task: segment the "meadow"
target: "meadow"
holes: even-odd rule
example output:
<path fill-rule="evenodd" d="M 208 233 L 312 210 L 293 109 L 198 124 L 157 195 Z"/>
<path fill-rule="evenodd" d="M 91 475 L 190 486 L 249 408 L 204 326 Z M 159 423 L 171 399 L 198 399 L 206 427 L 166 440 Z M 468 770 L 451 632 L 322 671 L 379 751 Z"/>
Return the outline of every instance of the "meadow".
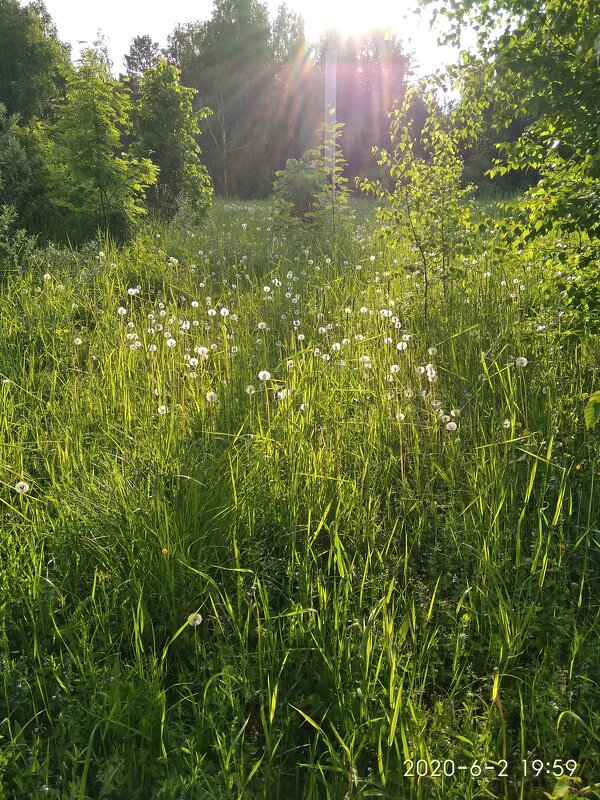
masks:
<path fill-rule="evenodd" d="M 128 244 L 95 241 L 77 250 L 50 246 L 6 260 L 0 288 L 0 610 L 0 799 L 210 800 L 392 798 L 398 800 L 533 800 L 544 796 L 600 796 L 600 609 L 598 430 L 585 428 L 584 406 L 598 376 L 598 336 L 585 328 L 572 332 L 558 304 L 548 301 L 547 243 L 518 254 L 481 247 L 459 273 L 432 283 L 424 314 L 423 277 L 409 242 L 386 242 L 377 236 L 372 202 L 356 202 L 357 222 L 337 243 L 276 229 L 271 202 L 216 201 L 202 226 L 145 224 Z"/>

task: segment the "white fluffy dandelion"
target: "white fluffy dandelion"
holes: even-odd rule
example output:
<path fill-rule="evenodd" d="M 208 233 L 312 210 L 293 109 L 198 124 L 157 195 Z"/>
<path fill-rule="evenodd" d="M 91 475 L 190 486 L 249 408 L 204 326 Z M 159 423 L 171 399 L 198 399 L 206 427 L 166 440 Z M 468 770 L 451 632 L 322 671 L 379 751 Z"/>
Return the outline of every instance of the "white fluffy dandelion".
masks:
<path fill-rule="evenodd" d="M 25 494 L 29 491 L 30 487 L 29 484 L 24 481 L 20 481 L 15 484 L 14 489 L 20 494 Z"/>
<path fill-rule="evenodd" d="M 425 368 L 426 373 L 429 381 L 431 384 L 437 380 L 437 374 L 435 369 L 432 364 L 427 364 Z"/>
<path fill-rule="evenodd" d="M 158 413 L 161 415 L 166 415 L 167 413 L 167 409 L 166 405 L 160 405 L 158 408 Z"/>
<path fill-rule="evenodd" d="M 258 377 L 262 382 L 266 382 L 270 380 L 271 376 L 270 372 L 266 370 L 263 370 L 259 372 Z"/>
<path fill-rule="evenodd" d="M 526 366 L 528 362 L 527 358 L 523 357 L 517 357 L 515 360 L 515 364 L 516 366 L 521 368 Z"/>

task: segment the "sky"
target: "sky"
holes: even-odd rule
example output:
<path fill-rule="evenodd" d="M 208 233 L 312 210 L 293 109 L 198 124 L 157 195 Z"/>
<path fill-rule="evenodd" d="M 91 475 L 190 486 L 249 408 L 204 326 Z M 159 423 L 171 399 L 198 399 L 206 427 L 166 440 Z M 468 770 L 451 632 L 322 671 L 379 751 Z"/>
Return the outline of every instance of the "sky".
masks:
<path fill-rule="evenodd" d="M 213 0 L 170 0 L 166 3 L 156 3 L 146 0 L 103 0 L 93 3 L 77 0 L 45 0 L 45 4 L 57 27 L 60 39 L 72 45 L 72 54 L 75 59 L 81 50 L 81 42 L 93 43 L 99 30 L 106 37 L 115 75 L 125 71 L 123 58 L 135 36 L 148 34 L 162 46 L 166 45 L 168 36 L 177 24 L 206 19 L 211 16 Z M 355 34 L 378 27 L 390 28 L 406 45 L 405 49 L 415 51 L 415 74 L 419 76 L 434 70 L 453 59 L 453 50 L 437 48 L 435 34 L 429 31 L 427 23 L 410 12 L 410 5 L 414 0 L 369 0 L 362 2 L 355 0 L 286 0 L 288 8 L 304 16 L 306 37 L 314 41 L 326 29 L 337 26 L 344 33 Z M 267 0 L 270 16 L 274 16 L 282 0 Z"/>

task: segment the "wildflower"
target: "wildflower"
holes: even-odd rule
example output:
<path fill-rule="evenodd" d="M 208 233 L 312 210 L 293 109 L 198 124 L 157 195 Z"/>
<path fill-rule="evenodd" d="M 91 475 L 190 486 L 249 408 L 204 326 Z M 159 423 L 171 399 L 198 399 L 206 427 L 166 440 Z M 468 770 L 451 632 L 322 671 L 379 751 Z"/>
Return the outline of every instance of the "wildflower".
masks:
<path fill-rule="evenodd" d="M 433 365 L 431 364 L 427 364 L 425 368 L 429 382 L 432 383 L 436 381 L 437 379 L 437 374 L 435 369 Z"/>
<path fill-rule="evenodd" d="M 451 416 L 456 418 L 460 417 L 461 413 L 460 409 L 455 409 L 457 408 L 450 410 L 450 414 Z"/>
<path fill-rule="evenodd" d="M 216 310 L 211 308 L 211 309 L 208 310 L 208 316 L 213 317 L 215 317 L 217 313 Z"/>
<path fill-rule="evenodd" d="M 190 367 L 194 367 L 198 365 L 199 362 L 197 358 L 193 357 L 190 357 L 188 362 Z"/>
<path fill-rule="evenodd" d="M 408 345 L 406 341 L 402 341 L 397 344 L 397 348 L 399 351 L 403 351 L 407 349 Z"/>
<path fill-rule="evenodd" d="M 224 307 L 220 309 L 220 313 L 225 319 L 228 315 L 229 317 L 229 310 L 225 307 Z"/>
<path fill-rule="evenodd" d="M 29 491 L 30 487 L 25 481 L 20 481 L 15 484 L 14 489 L 20 494 L 25 494 Z"/>
<path fill-rule="evenodd" d="M 205 396 L 207 401 L 212 403 L 217 402 L 218 396 L 217 398 L 217 394 L 213 391 L 208 391 Z"/>
<path fill-rule="evenodd" d="M 135 288 L 131 287 L 133 288 L 128 288 L 128 295 L 131 296 L 135 296 L 135 295 L 139 294 L 139 288 Z"/>
<path fill-rule="evenodd" d="M 519 367 L 524 367 L 526 366 L 528 362 L 527 358 L 523 357 L 517 357 L 515 361 L 516 366 Z"/>
<path fill-rule="evenodd" d="M 160 405 L 158 408 L 158 413 L 161 415 L 166 415 L 167 411 L 167 409 L 165 405 Z"/>
<path fill-rule="evenodd" d="M 45 273 L 43 276 L 43 280 L 46 281 L 48 281 L 52 279 L 52 277 L 50 273 Z"/>
<path fill-rule="evenodd" d="M 299 407 L 301 411 L 305 411 L 308 407 L 308 403 L 306 402 L 302 402 Z"/>
<path fill-rule="evenodd" d="M 172 338 L 168 338 L 166 343 L 168 347 L 170 347 L 171 348 L 176 346 L 176 340 Z"/>
<path fill-rule="evenodd" d="M 446 428 L 449 432 L 453 432 L 457 430 L 457 426 L 458 427 L 456 423 L 452 421 L 446 423 Z"/>
<path fill-rule="evenodd" d="M 259 330 L 263 331 L 267 329 L 267 323 L 263 321 L 260 321 L 257 326 L 258 330 Z"/>
<path fill-rule="evenodd" d="M 277 400 L 281 401 L 287 398 L 288 394 L 288 390 L 284 388 L 276 393 Z"/>
<path fill-rule="evenodd" d="M 203 622 L 203 618 L 198 612 L 189 616 L 187 621 L 189 626 L 195 628 L 199 626 Z"/>
<path fill-rule="evenodd" d="M 168 554 L 168 549 L 165 547 L 163 547 L 161 551 L 161 552 L 163 556 L 167 556 Z"/>
<path fill-rule="evenodd" d="M 390 372 L 393 374 L 399 373 L 400 369 L 399 365 L 395 364 L 394 364 L 390 366 Z"/>
<path fill-rule="evenodd" d="M 252 396 L 255 392 L 255 387 L 252 385 L 248 384 L 245 389 L 246 393 L 250 396 Z"/>
<path fill-rule="evenodd" d="M 123 316 L 127 314 L 127 312 L 126 308 L 121 306 L 117 309 L 117 313 L 121 316 Z"/>
<path fill-rule="evenodd" d="M 506 430 L 507 429 L 511 427 L 511 423 L 510 419 L 505 419 L 503 422 L 503 426 Z"/>
<path fill-rule="evenodd" d="M 271 377 L 271 373 L 266 370 L 263 370 L 259 372 L 258 376 L 259 380 L 265 382 L 269 381 Z"/>
<path fill-rule="evenodd" d="M 435 347 L 430 347 L 429 349 L 428 347 L 428 352 L 431 356 L 435 356 L 437 353 L 437 348 Z"/>
<path fill-rule="evenodd" d="M 405 414 L 398 412 L 397 414 L 396 412 L 395 419 L 398 421 L 403 421 L 405 418 Z"/>
<path fill-rule="evenodd" d="M 82 339 L 78 337 L 77 336 L 74 340 L 74 344 L 78 346 L 82 344 Z"/>

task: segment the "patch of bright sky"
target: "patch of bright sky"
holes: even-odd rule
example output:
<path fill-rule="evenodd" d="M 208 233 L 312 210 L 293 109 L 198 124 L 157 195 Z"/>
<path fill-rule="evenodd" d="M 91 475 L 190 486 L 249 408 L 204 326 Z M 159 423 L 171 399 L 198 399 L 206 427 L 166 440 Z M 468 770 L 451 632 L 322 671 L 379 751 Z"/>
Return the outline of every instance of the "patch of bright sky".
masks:
<path fill-rule="evenodd" d="M 94 4 L 80 0 L 45 0 L 46 6 L 56 25 L 61 39 L 71 44 L 73 59 L 79 55 L 84 42 L 93 43 L 99 30 L 105 35 L 115 75 L 124 71 L 124 54 L 128 52 L 132 40 L 135 36 L 148 34 L 162 46 L 166 45 L 168 36 L 177 24 L 206 19 L 211 16 L 212 0 L 171 0 L 167 3 L 155 3 L 144 0 L 105 0 Z M 287 0 L 287 7 L 304 17 L 306 34 L 309 41 L 315 41 L 325 29 L 337 27 L 344 33 L 352 35 L 379 27 L 388 28 L 404 42 L 407 50 L 414 52 L 416 75 L 426 74 L 454 60 L 456 52 L 450 48 L 439 48 L 426 20 L 427 11 L 421 19 L 414 14 L 414 0 L 365 0 Z M 272 18 L 282 0 L 266 0 Z"/>

